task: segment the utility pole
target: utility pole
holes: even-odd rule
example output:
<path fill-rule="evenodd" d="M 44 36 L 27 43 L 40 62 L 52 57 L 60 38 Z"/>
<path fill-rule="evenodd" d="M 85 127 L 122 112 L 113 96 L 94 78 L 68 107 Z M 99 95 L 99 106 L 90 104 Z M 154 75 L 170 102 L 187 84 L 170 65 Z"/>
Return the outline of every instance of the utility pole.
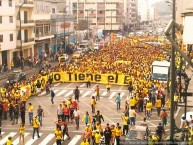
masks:
<path fill-rule="evenodd" d="M 174 139 L 174 132 L 175 134 L 174 130 L 175 126 L 174 111 L 175 111 L 174 106 L 174 101 L 175 85 L 175 78 L 176 80 L 175 72 L 176 74 L 175 67 L 175 49 L 174 45 L 172 45 L 171 56 L 171 95 L 170 93 L 171 97 L 171 104 L 170 119 L 170 140 L 173 141 Z M 172 2 L 173 7 L 172 18 L 175 22 L 176 19 L 176 14 L 175 10 L 176 0 L 173 0 L 173 4 Z M 175 27 L 173 24 L 172 31 L 172 37 L 174 41 L 175 39 Z"/>
<path fill-rule="evenodd" d="M 21 22 L 22 24 L 21 15 L 21 9 L 23 5 L 28 1 L 26 0 L 22 1 L 24 2 L 19 6 L 19 14 L 20 28 L 20 60 L 21 58 L 20 66 L 22 71 L 24 66 L 23 65 L 23 49 L 22 51 L 23 44 L 22 39 L 22 35 Z"/>

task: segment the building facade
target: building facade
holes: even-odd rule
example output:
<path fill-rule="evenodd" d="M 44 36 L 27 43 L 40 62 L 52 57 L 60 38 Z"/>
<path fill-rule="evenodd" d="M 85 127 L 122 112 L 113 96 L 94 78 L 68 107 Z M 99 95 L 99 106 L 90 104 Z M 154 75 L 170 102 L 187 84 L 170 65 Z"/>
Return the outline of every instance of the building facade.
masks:
<path fill-rule="evenodd" d="M 16 25 L 17 33 L 16 31 L 17 39 L 17 49 L 15 50 L 13 58 L 19 57 L 23 56 L 24 59 L 30 56 L 33 57 L 34 55 L 34 46 L 35 42 L 34 37 L 34 28 L 35 24 L 32 15 L 33 17 L 33 11 L 34 5 L 33 0 L 26 0 L 28 1 L 22 0 L 16 0 L 16 10 L 15 15 L 16 21 Z M 22 54 L 19 52 L 22 51 Z"/>
<path fill-rule="evenodd" d="M 12 59 L 14 51 L 16 48 L 16 27 L 15 10 L 15 2 L 14 0 L 10 0 L 4 1 L 6 0 L 0 0 L 0 65 L 4 65 L 4 64 L 10 67 L 10 62 L 14 59 Z"/>
<path fill-rule="evenodd" d="M 123 20 L 124 18 L 124 1 L 122 0 L 86 0 L 88 1 L 82 0 L 73 0 L 72 3 L 72 10 L 73 14 L 76 18 L 75 22 L 74 20 L 75 27 L 79 20 L 83 20 L 83 19 L 88 21 L 88 26 L 92 28 L 93 27 L 97 28 L 95 29 L 100 29 L 108 32 L 113 31 L 120 31 L 124 22 Z"/>

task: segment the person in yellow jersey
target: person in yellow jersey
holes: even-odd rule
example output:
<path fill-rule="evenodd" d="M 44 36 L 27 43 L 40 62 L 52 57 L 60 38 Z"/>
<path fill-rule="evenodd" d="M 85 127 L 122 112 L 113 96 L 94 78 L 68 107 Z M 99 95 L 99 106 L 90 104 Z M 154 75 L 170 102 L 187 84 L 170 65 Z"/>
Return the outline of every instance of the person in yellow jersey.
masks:
<path fill-rule="evenodd" d="M 33 120 L 33 134 L 32 138 L 34 139 L 35 132 L 37 132 L 37 135 L 39 139 L 40 137 L 39 132 L 40 124 L 38 120 L 38 116 L 35 116 Z"/>
<path fill-rule="evenodd" d="M 28 109 L 29 121 L 29 125 L 32 125 L 33 115 L 33 108 L 34 108 L 32 104 L 30 102 L 28 105 Z"/>
<path fill-rule="evenodd" d="M 136 100 L 132 97 L 131 98 L 129 103 L 131 107 L 131 109 L 135 109 Z"/>
<path fill-rule="evenodd" d="M 13 72 L 14 68 L 14 63 L 15 62 L 11 61 L 11 69 Z"/>
<path fill-rule="evenodd" d="M 61 142 L 62 136 L 62 132 L 58 126 L 57 129 L 55 131 L 56 144 L 58 145 L 62 145 Z"/>
<path fill-rule="evenodd" d="M 116 128 L 115 133 L 116 145 L 120 145 L 120 138 L 122 134 L 121 126 L 118 126 L 118 128 Z"/>
<path fill-rule="evenodd" d="M 87 142 L 86 138 L 83 138 L 83 140 L 80 145 L 90 145 L 89 142 Z"/>
<path fill-rule="evenodd" d="M 160 116 L 161 108 L 161 99 L 158 97 L 156 101 L 156 104 L 155 105 L 157 109 L 157 115 Z"/>
<path fill-rule="evenodd" d="M 23 92 L 22 98 L 22 102 L 23 102 L 25 109 L 26 107 L 26 103 L 27 97 L 25 92 Z"/>
<path fill-rule="evenodd" d="M 176 112 L 177 110 L 178 102 L 179 96 L 176 92 L 174 95 L 174 106 Z"/>
<path fill-rule="evenodd" d="M 99 145 L 100 143 L 101 136 L 98 129 L 97 131 L 96 129 L 95 140 L 95 145 Z"/>
<path fill-rule="evenodd" d="M 150 119 L 152 107 L 152 104 L 149 100 L 146 105 L 146 110 L 147 114 L 146 112 L 147 118 L 149 118 Z"/>
<path fill-rule="evenodd" d="M 109 81 L 106 86 L 107 92 L 109 95 L 110 93 L 110 86 L 111 88 Z"/>
<path fill-rule="evenodd" d="M 90 102 L 91 105 L 92 113 L 95 113 L 95 107 L 96 103 L 95 98 L 93 95 Z"/>
<path fill-rule="evenodd" d="M 128 127 L 129 129 L 128 124 L 129 118 L 127 114 L 123 115 L 125 116 L 121 116 L 121 117 L 123 121 L 123 135 L 126 135 L 128 134 Z M 126 131 L 126 134 L 125 133 Z"/>
<path fill-rule="evenodd" d="M 22 140 L 23 144 L 24 145 L 24 140 L 25 128 L 24 124 L 21 124 L 19 127 L 19 141 L 21 142 Z"/>
<path fill-rule="evenodd" d="M 5 145 L 13 145 L 12 142 L 12 138 L 13 137 L 9 136 L 7 141 L 6 141 Z"/>

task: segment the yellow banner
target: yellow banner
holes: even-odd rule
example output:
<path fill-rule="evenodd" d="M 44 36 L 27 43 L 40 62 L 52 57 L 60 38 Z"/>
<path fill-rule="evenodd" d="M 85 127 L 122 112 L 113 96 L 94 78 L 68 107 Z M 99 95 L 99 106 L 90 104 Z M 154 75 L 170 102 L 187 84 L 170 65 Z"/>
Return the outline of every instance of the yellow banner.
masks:
<path fill-rule="evenodd" d="M 59 72 L 53 72 L 52 77 L 53 77 L 53 81 L 54 83 L 61 82 L 86 82 L 89 78 L 90 82 L 98 83 L 107 84 L 107 82 L 110 82 L 110 84 L 124 85 L 128 85 L 129 76 L 128 75 L 120 74 L 96 74 L 80 73 L 82 72 L 76 73 Z"/>

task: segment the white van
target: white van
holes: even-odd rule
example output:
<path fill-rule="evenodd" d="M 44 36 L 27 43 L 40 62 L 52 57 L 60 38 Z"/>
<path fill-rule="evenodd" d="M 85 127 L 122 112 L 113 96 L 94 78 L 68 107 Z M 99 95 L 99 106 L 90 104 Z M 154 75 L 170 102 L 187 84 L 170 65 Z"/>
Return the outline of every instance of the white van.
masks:
<path fill-rule="evenodd" d="M 152 64 L 152 78 L 153 80 L 168 81 L 169 74 L 170 68 L 170 62 L 166 61 L 154 61 Z"/>

